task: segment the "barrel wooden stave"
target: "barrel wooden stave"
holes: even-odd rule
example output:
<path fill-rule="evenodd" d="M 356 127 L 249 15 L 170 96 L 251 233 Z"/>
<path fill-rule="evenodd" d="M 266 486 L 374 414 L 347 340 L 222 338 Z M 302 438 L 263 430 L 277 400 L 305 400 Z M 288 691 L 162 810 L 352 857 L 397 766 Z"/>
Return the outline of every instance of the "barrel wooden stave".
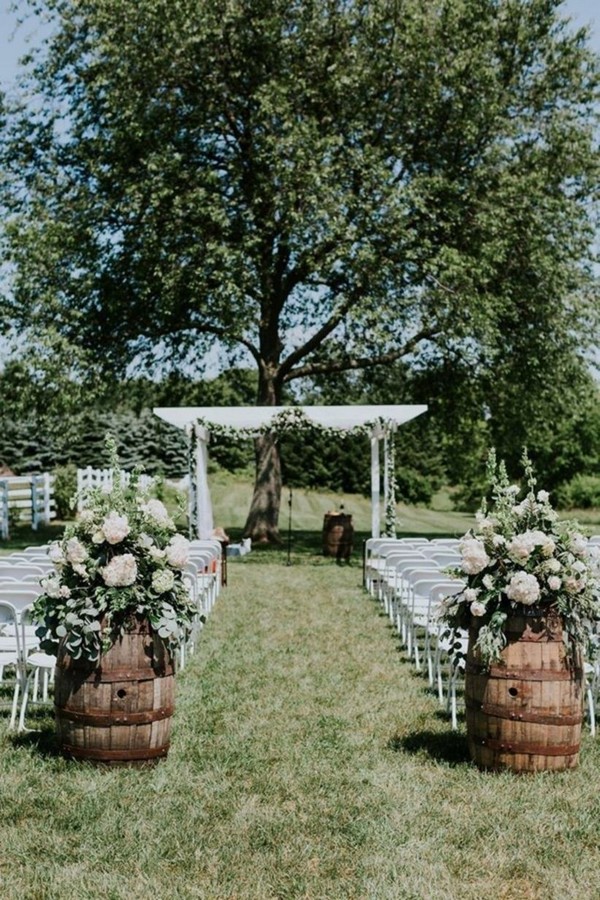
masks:
<path fill-rule="evenodd" d="M 174 699 L 174 684 L 173 665 L 161 641 L 152 632 L 147 622 L 137 621 L 133 629 L 118 639 L 102 657 L 100 665 L 95 667 L 74 659 L 60 651 L 57 663 L 55 693 L 57 732 L 64 754 L 72 758 L 113 765 L 140 765 L 155 761 L 168 754 Z"/>
<path fill-rule="evenodd" d="M 491 666 L 489 672 L 484 671 L 474 645 L 477 635 L 477 624 L 471 628 L 465 685 L 465 694 L 468 744 L 472 759 L 482 769 L 508 769 L 519 772 L 571 769 L 578 765 L 583 709 L 582 674 L 580 660 L 573 664 L 568 660 L 562 637 L 562 627 L 557 617 L 540 615 L 514 615 L 507 620 L 507 645 L 503 650 L 500 664 Z"/>

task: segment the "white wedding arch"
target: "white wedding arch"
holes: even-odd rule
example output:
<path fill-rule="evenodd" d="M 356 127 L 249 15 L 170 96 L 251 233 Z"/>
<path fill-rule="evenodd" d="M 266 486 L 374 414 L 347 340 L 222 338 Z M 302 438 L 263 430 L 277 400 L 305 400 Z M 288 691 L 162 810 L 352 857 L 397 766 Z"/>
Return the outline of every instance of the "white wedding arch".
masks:
<path fill-rule="evenodd" d="M 339 434 L 360 432 L 369 436 L 371 444 L 371 533 L 375 538 L 381 534 L 381 489 L 382 485 L 381 448 L 383 443 L 383 494 L 386 510 L 395 508 L 393 469 L 394 436 L 397 427 L 426 412 L 427 405 L 352 405 L 344 406 L 255 407 L 160 407 L 153 410 L 156 415 L 170 424 L 185 430 L 190 440 L 190 517 L 194 534 L 201 538 L 209 537 L 213 529 L 212 507 L 207 475 L 208 445 L 211 433 L 215 435 L 236 432 L 250 438 L 266 431 L 286 431 L 308 427 Z"/>

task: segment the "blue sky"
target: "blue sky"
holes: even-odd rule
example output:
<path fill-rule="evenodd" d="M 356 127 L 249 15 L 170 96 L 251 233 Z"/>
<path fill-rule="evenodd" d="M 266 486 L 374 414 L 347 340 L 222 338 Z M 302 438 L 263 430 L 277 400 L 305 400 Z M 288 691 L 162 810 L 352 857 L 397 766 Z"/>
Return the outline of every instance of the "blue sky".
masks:
<path fill-rule="evenodd" d="M 5 89 L 9 86 L 15 75 L 19 58 L 26 48 L 28 38 L 35 43 L 36 39 L 36 31 L 30 23 L 17 28 L 17 24 L 19 13 L 11 9 L 15 4 L 12 0 L 0 0 L 0 83 Z M 600 12 L 598 0 L 565 0 L 562 7 L 565 15 L 572 17 L 576 25 L 591 24 L 593 30 L 592 43 L 596 50 L 600 53 Z M 25 4 L 16 3 L 17 8 L 26 9 Z"/>

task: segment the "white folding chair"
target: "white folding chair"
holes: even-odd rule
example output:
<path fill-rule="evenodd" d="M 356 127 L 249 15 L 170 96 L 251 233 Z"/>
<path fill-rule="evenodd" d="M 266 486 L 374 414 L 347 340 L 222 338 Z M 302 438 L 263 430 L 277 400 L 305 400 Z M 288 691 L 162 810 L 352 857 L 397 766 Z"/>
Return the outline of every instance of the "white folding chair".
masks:
<path fill-rule="evenodd" d="M 414 663 L 416 670 L 420 672 L 422 668 L 419 641 L 419 631 L 423 631 L 425 635 L 425 655 L 427 651 L 427 635 L 432 613 L 431 592 L 444 582 L 442 574 L 438 572 L 431 572 L 427 574 L 423 571 L 411 573 L 409 578 L 410 604 L 409 620 L 410 636 L 410 646 Z M 448 580 L 450 590 L 454 586 L 452 581 Z"/>
<path fill-rule="evenodd" d="M 14 606 L 7 601 L 0 598 L 0 638 L 2 642 L 0 646 L 0 666 L 3 680 L 5 667 L 14 667 L 14 683 L 13 694 L 10 707 L 9 730 L 16 726 L 19 698 L 23 684 L 22 656 L 20 640 L 18 613 Z"/>
<path fill-rule="evenodd" d="M 380 571 L 378 582 L 378 598 L 383 604 L 386 612 L 393 624 L 395 620 L 396 611 L 395 607 L 398 576 L 398 564 L 403 563 L 411 563 L 415 565 L 426 564 L 426 560 L 418 548 L 407 547 L 403 550 L 395 549 L 381 556 L 383 565 Z"/>
<path fill-rule="evenodd" d="M 31 702 L 38 702 L 40 674 L 42 677 L 42 702 L 48 703 L 49 698 L 49 685 L 53 682 L 56 663 L 56 657 L 38 649 L 37 646 L 30 650 L 27 649 L 31 634 L 38 624 L 33 616 L 33 607 L 30 605 L 21 610 L 19 626 L 20 634 L 20 648 L 22 656 L 22 694 L 18 728 L 19 731 L 25 730 L 25 716 L 31 693 Z"/>
<path fill-rule="evenodd" d="M 426 659 L 428 680 L 431 688 L 436 683 L 438 672 L 436 665 L 438 658 L 438 645 L 442 632 L 442 624 L 439 616 L 442 600 L 446 597 L 460 593 L 467 584 L 461 579 L 442 579 L 429 588 L 429 602 L 427 618 L 424 654 Z"/>
<path fill-rule="evenodd" d="M 394 591 L 395 597 L 394 601 L 395 607 L 396 627 L 400 637 L 402 645 L 406 647 L 408 654 L 412 657 L 412 629 L 411 620 L 412 598 L 411 585 L 413 581 L 420 577 L 442 577 L 439 568 L 433 560 L 423 559 L 418 561 L 411 559 L 397 562 L 396 567 L 396 579 Z"/>

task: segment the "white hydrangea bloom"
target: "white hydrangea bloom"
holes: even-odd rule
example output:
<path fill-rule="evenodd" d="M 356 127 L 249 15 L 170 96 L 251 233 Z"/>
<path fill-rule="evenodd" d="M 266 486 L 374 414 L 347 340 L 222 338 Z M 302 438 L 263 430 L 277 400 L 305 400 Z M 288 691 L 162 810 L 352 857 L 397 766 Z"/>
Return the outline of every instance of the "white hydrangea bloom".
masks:
<path fill-rule="evenodd" d="M 174 524 L 168 513 L 167 509 L 161 501 L 157 499 L 151 499 L 141 506 L 142 511 L 158 525 L 170 529 L 174 528 Z"/>
<path fill-rule="evenodd" d="M 463 571 L 468 574 L 477 574 L 487 567 L 490 563 L 490 559 L 486 553 L 484 544 L 480 541 L 474 538 L 467 538 L 461 542 L 460 547 L 462 558 L 462 562 L 461 566 Z"/>
<path fill-rule="evenodd" d="M 509 584 L 506 590 L 507 597 L 511 600 L 527 605 L 531 605 L 538 601 L 540 597 L 540 586 L 536 577 L 523 571 L 520 571 L 511 577 Z"/>
<path fill-rule="evenodd" d="M 79 540 L 77 537 L 72 537 L 67 542 L 65 550 L 66 559 L 74 566 L 83 563 L 88 557 L 88 553 L 84 545 Z"/>
<path fill-rule="evenodd" d="M 130 526 L 127 517 L 120 515 L 115 511 L 111 511 L 105 518 L 103 523 L 101 529 L 107 542 L 112 545 L 122 542 L 130 533 Z"/>
<path fill-rule="evenodd" d="M 540 547 L 543 554 L 547 557 L 551 557 L 557 547 L 553 538 L 540 530 L 531 530 L 517 535 L 512 539 L 508 545 L 508 552 L 515 561 L 520 562 L 527 560 L 536 547 Z"/>
<path fill-rule="evenodd" d="M 41 580 L 40 584 L 45 594 L 52 598 L 61 598 L 61 587 L 59 579 L 55 573 L 46 578 Z"/>
<path fill-rule="evenodd" d="M 571 552 L 578 556 L 583 556 L 586 554 L 588 547 L 588 540 L 582 533 L 576 533 L 572 535 L 569 545 Z"/>
<path fill-rule="evenodd" d="M 187 564 L 189 557 L 189 540 L 180 534 L 176 534 L 171 539 L 166 549 L 166 558 L 168 563 L 175 568 L 182 569 Z"/>
<path fill-rule="evenodd" d="M 54 542 L 49 545 L 48 552 L 48 556 L 52 563 L 56 566 L 60 566 L 65 564 L 66 560 L 61 546 L 58 542 Z"/>
<path fill-rule="evenodd" d="M 104 581 L 107 586 L 114 587 L 129 586 L 135 582 L 137 575 L 137 564 L 135 558 L 132 554 L 124 553 L 113 557 L 107 565 L 101 571 L 102 576 Z"/>
<path fill-rule="evenodd" d="M 174 577 L 173 572 L 167 569 L 154 572 L 152 576 L 152 588 L 158 593 L 164 593 L 170 591 L 174 585 Z"/>

